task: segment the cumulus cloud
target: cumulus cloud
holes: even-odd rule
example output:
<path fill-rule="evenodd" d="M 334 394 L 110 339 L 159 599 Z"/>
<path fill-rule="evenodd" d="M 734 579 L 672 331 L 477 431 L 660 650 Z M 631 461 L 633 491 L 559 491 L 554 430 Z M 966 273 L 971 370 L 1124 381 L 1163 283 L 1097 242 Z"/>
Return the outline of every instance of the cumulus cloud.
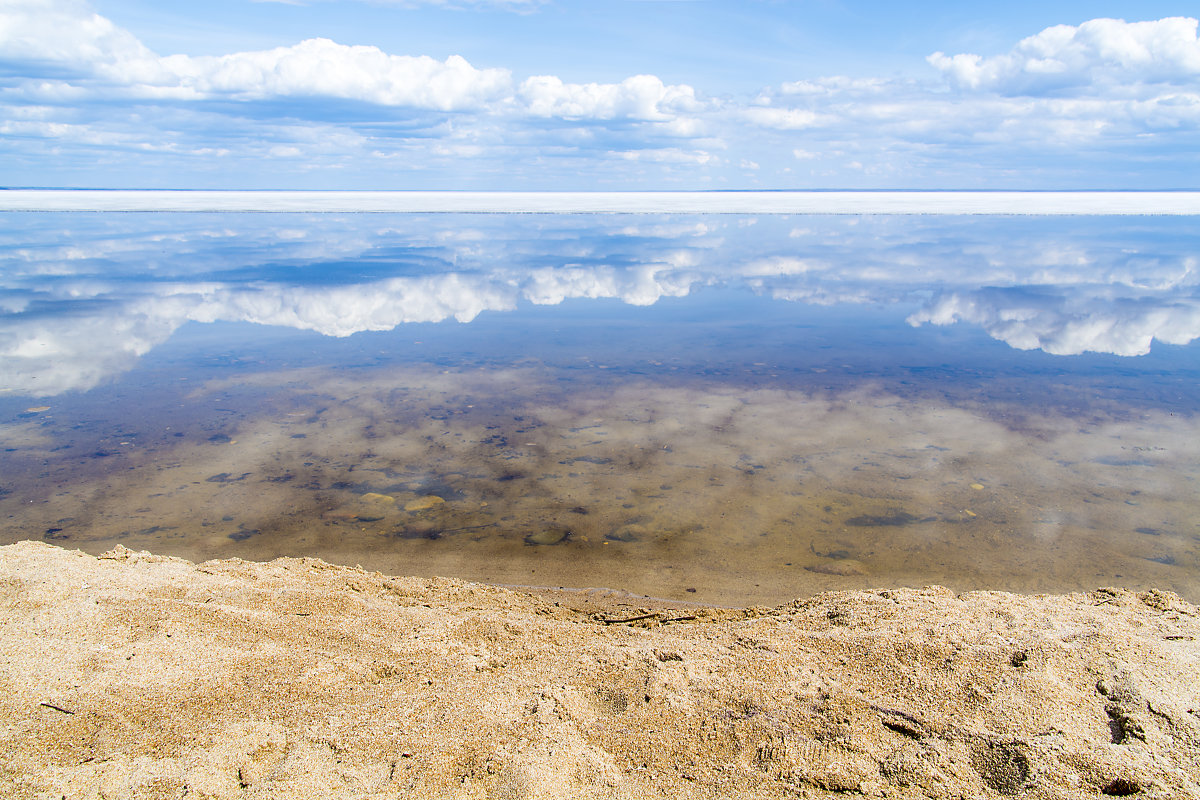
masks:
<path fill-rule="evenodd" d="M 516 80 L 504 66 L 476 66 L 460 54 L 440 58 L 384 52 L 381 48 L 316 38 L 272 49 L 213 55 L 160 55 L 81 0 L 11 0 L 0 4 L 0 57 L 5 73 L 0 89 L 0 157 L 9 167 L 5 180 L 16 185 L 178 186 L 188 188 L 286 188 L 380 186 L 381 176 L 409 188 L 480 185 L 506 189 L 523 180 L 548 189 L 596 172 L 603 163 L 610 180 L 718 169 L 724 162 L 710 154 L 724 144 L 708 125 L 716 106 L 685 84 L 667 84 L 655 75 L 635 75 L 618 82 L 566 82 L 551 74 Z"/>
<path fill-rule="evenodd" d="M 1054 26 L 1020 42 L 1010 51 L 1002 54 L 936 53 L 927 58 L 940 80 L 823 77 L 786 82 L 767 90 L 737 112 L 741 120 L 780 141 L 774 152 L 780 166 L 791 152 L 801 159 L 818 152 L 822 157 L 784 168 L 819 179 L 837 175 L 844 185 L 930 187 L 977 185 L 989 188 L 1055 186 L 1066 188 L 1177 186 L 1181 159 L 1191 166 L 1200 138 L 1200 51 L 1195 18 L 1170 18 L 1144 22 L 1098 19 L 1075 26 Z M 847 180 L 856 164 L 862 168 L 863 181 Z"/>
<path fill-rule="evenodd" d="M 543 117 L 613 119 L 618 117 L 646 121 L 668 121 L 678 114 L 700 110 L 701 106 L 692 87 L 685 85 L 666 85 L 658 77 L 651 75 L 636 75 L 615 84 L 578 84 L 566 83 L 553 75 L 532 76 L 520 84 L 517 94 L 530 114 Z"/>
<path fill-rule="evenodd" d="M 1169 295 L 1115 296 L 1110 292 L 1033 290 L 1015 287 L 942 294 L 909 317 L 908 322 L 916 327 L 922 324 L 947 325 L 960 321 L 978 325 L 990 336 L 1020 350 L 1038 349 L 1054 355 L 1077 355 L 1086 352 L 1108 353 L 1123 356 L 1138 356 L 1148 354 L 1155 340 L 1168 344 L 1184 345 L 1200 337 L 1200 298 Z"/>
<path fill-rule="evenodd" d="M 200 96 L 228 95 L 243 99 L 318 95 L 363 101 L 388 106 L 407 106 L 445 111 L 480 107 L 509 93 L 512 79 L 507 69 L 477 69 L 459 55 L 440 61 L 427 56 L 395 56 L 371 46 L 348 46 L 318 38 L 267 51 L 238 53 L 217 57 L 171 56 L 160 60 L 169 77 L 163 83 Z"/>
<path fill-rule="evenodd" d="M 431 57 L 389 54 L 376 47 L 344 45 L 324 38 L 307 39 L 291 46 L 218 56 L 156 55 L 136 38 L 78 0 L 57 0 L 51 3 L 17 0 L 0 9 L 0 49 L 6 56 L 45 66 L 51 73 L 62 70 L 97 78 L 139 97 L 184 100 L 220 99 L 257 100 L 278 97 L 332 97 L 383 105 L 447 111 L 478 109 L 519 112 L 535 117 L 670 122 L 683 113 L 703 108 L 691 86 L 665 84 L 655 75 L 634 75 L 618 83 L 566 83 L 552 75 L 532 76 L 515 88 L 509 69 L 475 67 L 459 54 L 440 60 Z M 42 83 L 27 88 L 42 95 L 63 90 L 62 84 Z"/>
<path fill-rule="evenodd" d="M 666 265 L 645 265 L 634 268 L 615 269 L 610 267 L 542 269 L 534 270 L 521 281 L 523 296 L 535 304 L 544 305 L 558 304 L 569 298 L 618 298 L 631 305 L 642 306 L 652 305 L 664 297 L 682 297 L 687 295 L 699 277 L 693 273 L 675 270 Z"/>
<path fill-rule="evenodd" d="M 349 46 L 319 38 L 272 50 L 194 57 L 184 55 L 158 56 L 143 45 L 136 37 L 76 1 L 65 4 L 17 2 L 0 9 L 0 50 L 9 58 L 23 58 L 51 72 L 63 70 L 100 80 L 135 96 L 183 100 L 222 97 L 251 100 L 273 97 L 328 96 L 387 105 L 444 110 L 478 107 L 511 92 L 511 75 L 504 69 L 476 69 L 460 56 L 450 56 L 442 62 L 427 56 L 396 56 L 368 46 Z M 32 90 L 43 95 L 55 91 L 55 84 L 38 83 Z"/>
<path fill-rule="evenodd" d="M 515 75 L 503 65 L 476 65 L 464 54 L 438 58 L 316 38 L 266 50 L 210 55 L 160 55 L 81 0 L 8 0 L 0 5 L 0 58 L 6 71 L 0 90 L 0 153 L 12 185 L 145 185 L 146 176 L 168 176 L 180 188 L 379 186 L 381 176 L 411 188 L 606 188 L 614 185 L 693 188 L 744 184 L 920 188 L 981 186 L 991 188 L 1176 186 L 1181 162 L 1200 152 L 1200 49 L 1195 18 L 1172 18 L 1142 22 L 1101 19 L 1049 28 L 998 54 L 936 53 L 928 57 L 927 78 L 803 76 L 745 95 L 705 96 L 704 87 L 639 73 L 619 81 L 566 81 L 554 74 Z M 531 8 L 520 0 L 401 0 L 406 4 Z"/>
<path fill-rule="evenodd" d="M 751 122 L 762 127 L 780 130 L 800 130 L 813 127 L 822 121 L 820 116 L 811 110 L 800 108 L 754 107 L 746 109 L 743 113 L 746 119 Z"/>
<path fill-rule="evenodd" d="M 61 74 L 65 71 L 86 74 L 95 69 L 124 69 L 130 72 L 139 72 L 158 58 L 133 35 L 96 13 L 82 0 L 7 0 L 0 8 L 0 53 L 6 61 L 23 61 L 28 74 L 36 78 L 42 72 Z"/>
<path fill-rule="evenodd" d="M 1200 74 L 1200 42 L 1197 38 L 1197 19 L 1175 17 L 1130 23 L 1119 19 L 1093 19 L 1078 26 L 1062 25 L 1053 26 L 1023 40 L 1008 53 L 987 57 L 966 53 L 949 56 L 941 52 L 934 53 L 927 60 L 958 88 L 1013 94 L 1038 94 L 1082 87 L 1128 86 L 1149 83 L 1193 85 Z"/>

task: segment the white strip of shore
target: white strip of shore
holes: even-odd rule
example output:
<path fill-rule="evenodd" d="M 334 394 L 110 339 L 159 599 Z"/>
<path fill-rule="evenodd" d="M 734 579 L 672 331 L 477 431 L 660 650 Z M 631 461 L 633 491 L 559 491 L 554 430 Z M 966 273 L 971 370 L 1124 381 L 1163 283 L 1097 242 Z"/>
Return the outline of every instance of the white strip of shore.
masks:
<path fill-rule="evenodd" d="M 257 191 L 173 190 L 62 190 L 0 189 L 0 211 L 57 212 L 212 212 L 425 213 L 632 214 L 661 213 L 698 214 L 875 215 L 1200 215 L 1200 191 L 704 191 L 665 191 L 531 192 L 495 191 Z"/>

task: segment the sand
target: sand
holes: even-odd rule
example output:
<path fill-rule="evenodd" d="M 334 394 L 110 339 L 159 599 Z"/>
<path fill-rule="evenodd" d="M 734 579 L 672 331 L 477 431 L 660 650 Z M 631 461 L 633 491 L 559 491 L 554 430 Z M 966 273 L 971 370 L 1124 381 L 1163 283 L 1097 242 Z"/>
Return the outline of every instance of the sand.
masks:
<path fill-rule="evenodd" d="M 23 798 L 351 798 L 430 797 L 478 798 L 807 797 L 987 798 L 1200 797 L 1200 622 L 1196 607 L 1167 592 L 1108 589 L 1057 596 L 919 589 L 827 593 L 772 608 L 724 609 L 645 603 L 614 595 L 534 595 L 454 580 L 392 577 L 310 559 L 191 562 L 118 548 L 98 558 L 35 541 L 0 547 L 0 682 L 0 796 Z"/>

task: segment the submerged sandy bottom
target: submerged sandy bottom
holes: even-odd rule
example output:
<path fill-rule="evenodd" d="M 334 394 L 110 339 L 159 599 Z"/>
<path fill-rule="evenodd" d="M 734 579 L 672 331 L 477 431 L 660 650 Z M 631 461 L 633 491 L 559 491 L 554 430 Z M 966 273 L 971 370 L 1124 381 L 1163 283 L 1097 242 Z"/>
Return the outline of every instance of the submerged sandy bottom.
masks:
<path fill-rule="evenodd" d="M 36 409 L 0 429 L 7 464 L 0 504 L 1 535 L 10 542 L 34 537 L 98 554 L 116 544 L 195 559 L 312 556 L 393 574 L 438 575 L 515 586 L 609 587 L 654 596 L 733 606 L 776 603 L 826 590 L 942 584 L 959 590 L 1072 591 L 1108 584 L 1169 590 L 1200 599 L 1200 530 L 1195 513 L 1200 434 L 1193 418 L 1094 405 L 1079 413 L 963 395 L 902 394 L 876 387 L 789 389 L 605 375 L 602 364 L 587 364 L 588 372 L 523 368 L 456 370 L 410 367 L 355 371 L 311 369 L 249 374 L 180 391 L 176 403 L 91 413 Z"/>
<path fill-rule="evenodd" d="M 188 562 L 117 549 L 100 559 L 28 541 L 0 549 L 0 795 L 16 798 L 298 798 L 325 797 L 568 798 L 725 797 L 1066 798 L 1125 796 L 1162 800 L 1200 797 L 1200 610 L 1171 593 L 1109 589 L 1065 596 L 954 593 L 941 588 L 827 594 L 769 609 L 737 611 L 685 606 L 649 608 L 612 603 L 600 613 L 496 588 L 439 579 L 396 578 L 312 560 Z"/>

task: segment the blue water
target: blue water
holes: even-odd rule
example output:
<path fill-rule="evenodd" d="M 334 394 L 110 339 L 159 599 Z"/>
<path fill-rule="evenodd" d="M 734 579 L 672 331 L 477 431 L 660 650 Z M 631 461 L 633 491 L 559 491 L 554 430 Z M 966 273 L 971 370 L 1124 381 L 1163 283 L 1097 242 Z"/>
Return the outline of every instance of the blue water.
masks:
<path fill-rule="evenodd" d="M 1059 591 L 1116 583 L 1169 588 L 1198 597 L 1197 390 L 1200 373 L 1200 228 L 1191 217 L 827 217 L 823 216 L 0 213 L 0 538 L 37 538 L 98 553 L 116 543 L 194 558 L 312 555 L 396 572 L 447 575 L 518 585 L 602 586 L 731 604 L 775 601 L 828 588 L 939 583 L 965 588 Z"/>

